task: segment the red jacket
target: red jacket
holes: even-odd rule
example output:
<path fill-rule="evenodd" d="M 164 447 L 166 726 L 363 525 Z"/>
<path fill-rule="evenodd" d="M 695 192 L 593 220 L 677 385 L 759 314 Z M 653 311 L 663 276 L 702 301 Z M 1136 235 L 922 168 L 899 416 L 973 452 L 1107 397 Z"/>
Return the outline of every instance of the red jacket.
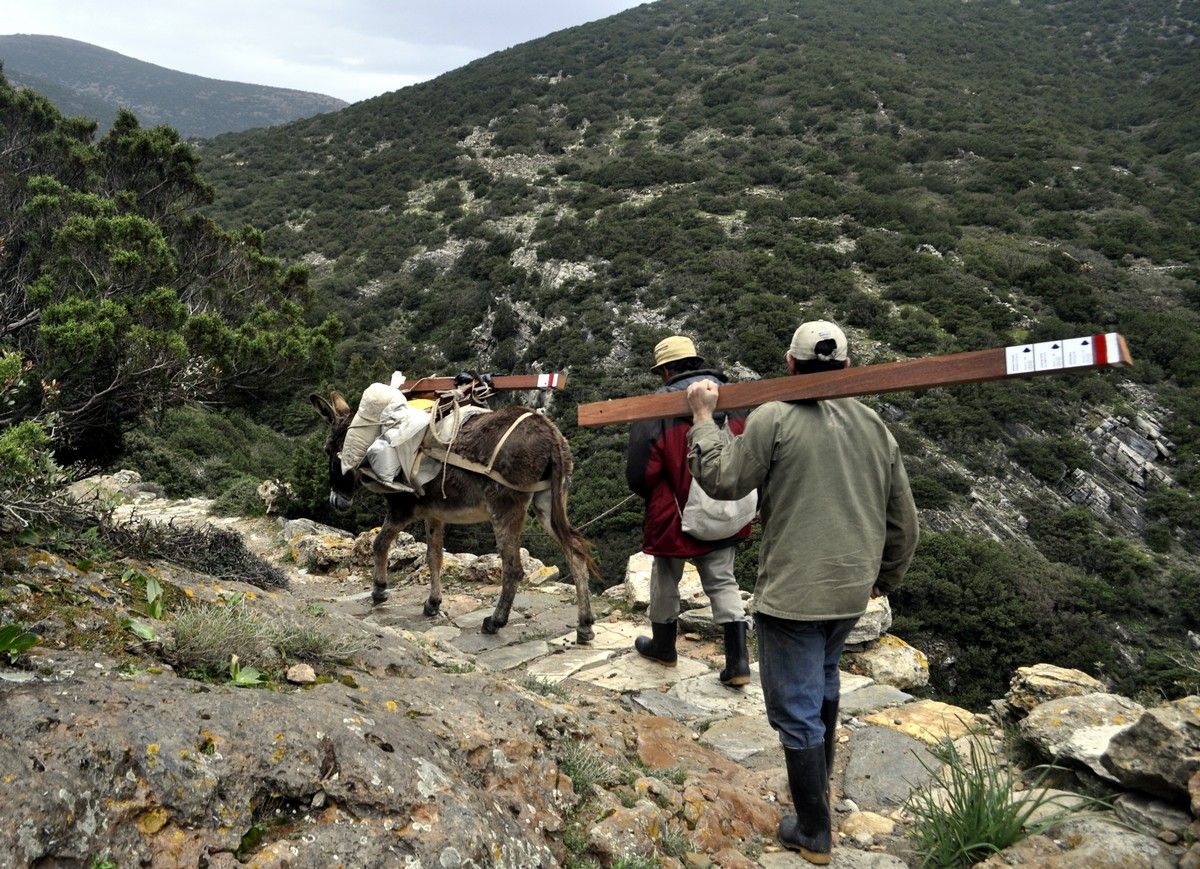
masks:
<path fill-rule="evenodd" d="M 643 552 L 656 556 L 687 558 L 708 554 L 715 549 L 732 545 L 750 535 L 749 524 L 732 537 L 721 541 L 701 541 L 682 531 L 680 514 L 687 500 L 692 480 L 687 463 L 688 450 L 687 435 L 691 427 L 691 418 L 635 422 L 631 427 L 626 467 L 627 480 L 631 490 L 646 498 L 643 532 Z M 709 379 L 722 383 L 727 382 L 726 376 L 720 372 L 705 370 L 682 373 L 671 379 L 658 392 L 681 391 L 697 380 Z M 729 414 L 728 424 L 733 435 L 741 434 L 745 424 L 744 414 Z"/>

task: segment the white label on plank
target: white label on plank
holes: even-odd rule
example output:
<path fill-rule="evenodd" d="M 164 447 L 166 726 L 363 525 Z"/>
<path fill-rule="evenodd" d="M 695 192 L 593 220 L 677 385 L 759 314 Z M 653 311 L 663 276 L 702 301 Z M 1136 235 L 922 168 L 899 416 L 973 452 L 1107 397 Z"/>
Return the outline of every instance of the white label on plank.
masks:
<path fill-rule="evenodd" d="M 1010 375 L 1032 373 L 1036 370 L 1034 358 L 1034 345 L 1017 345 L 1006 348 L 1006 373 Z"/>
<path fill-rule="evenodd" d="M 1063 342 L 1064 348 L 1064 367 L 1069 368 L 1090 366 L 1095 365 L 1094 338 L 1089 336 L 1078 338 L 1068 339 Z"/>
<path fill-rule="evenodd" d="M 1052 341 L 1034 344 L 1034 354 L 1035 368 L 1038 372 L 1062 369 L 1064 364 L 1063 341 Z"/>

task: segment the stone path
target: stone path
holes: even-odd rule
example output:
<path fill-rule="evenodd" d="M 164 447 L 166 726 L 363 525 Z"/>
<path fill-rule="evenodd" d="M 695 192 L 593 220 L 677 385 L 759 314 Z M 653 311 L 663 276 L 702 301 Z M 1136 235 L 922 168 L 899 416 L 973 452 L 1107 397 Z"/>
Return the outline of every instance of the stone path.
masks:
<path fill-rule="evenodd" d="M 500 591 L 474 556 L 447 554 L 442 612 L 433 619 L 422 614 L 428 591 L 420 559 L 392 572 L 391 597 L 383 606 L 370 605 L 368 572 L 332 558 L 318 557 L 314 561 L 329 565 L 320 572 L 299 569 L 291 587 L 321 606 L 414 634 L 443 666 L 496 670 L 517 681 L 533 680 L 554 685 L 575 701 L 602 696 L 618 699 L 633 711 L 672 718 L 690 727 L 700 742 L 742 766 L 776 776 L 778 793 L 787 794 L 783 751 L 766 719 L 757 663 L 752 663 L 752 682 L 740 691 L 723 686 L 716 675 L 723 664 L 723 648 L 694 568 L 689 567 L 681 584 L 681 598 L 690 609 L 682 613 L 678 666 L 668 669 L 636 654 L 633 639 L 649 630 L 643 611 L 648 597 L 649 557 L 633 556 L 625 583 L 592 598 L 597 618 L 593 643 L 576 645 L 574 586 L 558 581 L 557 570 L 530 559 L 507 626 L 494 636 L 481 634 L 480 626 Z M 973 713 L 943 704 L 920 700 L 894 686 L 857 673 L 843 672 L 839 751 L 834 773 L 835 823 L 841 830 L 841 843 L 835 851 L 834 867 L 900 867 L 908 863 L 889 851 L 905 851 L 902 807 L 912 787 L 926 783 L 939 763 L 927 749 L 943 738 L 958 738 L 978 723 Z M 328 529 L 296 526 L 300 531 L 288 541 L 293 551 L 305 553 L 325 545 L 346 554 L 363 545 Z M 891 614 L 880 602 L 865 616 L 853 638 L 857 649 L 875 648 Z M 809 865 L 768 843 L 759 865 L 777 867 Z M 398 544 L 412 554 L 413 543 Z"/>

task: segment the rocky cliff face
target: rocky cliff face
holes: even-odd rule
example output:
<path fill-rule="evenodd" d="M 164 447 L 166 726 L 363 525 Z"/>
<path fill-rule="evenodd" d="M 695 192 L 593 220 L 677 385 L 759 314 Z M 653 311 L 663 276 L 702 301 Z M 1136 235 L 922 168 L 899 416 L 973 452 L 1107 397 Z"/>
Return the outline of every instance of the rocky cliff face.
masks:
<path fill-rule="evenodd" d="M 527 866 L 584 865 L 801 866 L 774 845 L 774 829 L 789 800 L 779 743 L 765 721 L 759 685 L 732 692 L 715 679 L 722 656 L 696 576 L 685 575 L 681 660 L 671 671 L 631 654 L 632 640 L 644 626 L 646 567 L 634 558 L 625 583 L 597 601 L 596 642 L 585 648 L 574 645 L 572 589 L 532 559 L 510 623 L 496 636 L 477 632 L 497 593 L 495 557 L 447 556 L 443 614 L 432 620 L 421 614 L 423 544 L 403 539 L 392 552 L 396 589 L 387 606 L 369 607 L 364 558 L 370 541 L 312 523 L 216 519 L 289 573 L 288 589 L 258 588 L 166 564 L 73 562 L 34 547 L 8 550 L 0 574 L 0 621 L 34 624 L 42 643 L 0 671 L 0 797 L 8 807 L 0 821 L 0 866 L 130 864 L 165 866 Z M 1000 725 L 1016 726 L 1028 753 L 1060 762 L 1058 803 L 1084 790 L 1115 795 L 1120 828 L 1097 816 L 1073 820 L 994 858 L 986 865 L 1125 866 L 1195 865 L 1200 853 L 1186 852 L 1200 807 L 1200 703 L 1195 697 L 1146 710 L 1080 673 L 1042 666 L 1019 672 L 1007 697 L 985 716 L 915 696 L 929 676 L 923 655 L 887 633 L 891 615 L 883 601 L 865 615 L 846 658 L 834 782 L 837 866 L 899 867 L 920 862 L 909 838 L 913 789 L 937 794 L 946 746 L 978 747 L 1007 765 Z M 255 614 L 266 626 L 304 625 L 341 651 L 295 666 L 299 645 L 282 661 L 241 645 L 272 678 L 254 688 L 183 664 L 181 644 L 185 615 L 206 608 Z M 135 521 L 207 522 L 202 501 L 163 502 L 128 476 L 101 486 L 126 501 L 116 515 Z M 166 591 L 162 619 L 149 616 L 133 576 L 153 576 Z M 155 629 L 150 640 L 120 628 L 130 618 Z M 1044 792 L 1046 782 L 1013 798 Z"/>

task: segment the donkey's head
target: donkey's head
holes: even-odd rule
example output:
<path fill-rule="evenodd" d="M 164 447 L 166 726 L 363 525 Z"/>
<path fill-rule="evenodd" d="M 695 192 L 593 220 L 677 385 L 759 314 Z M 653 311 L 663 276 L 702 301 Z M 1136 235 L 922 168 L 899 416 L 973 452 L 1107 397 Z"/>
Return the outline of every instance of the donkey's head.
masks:
<path fill-rule="evenodd" d="M 310 395 L 310 400 L 319 414 L 329 423 L 330 429 L 325 445 L 325 451 L 328 461 L 330 485 L 329 503 L 331 508 L 338 512 L 345 512 L 349 510 L 359 482 L 357 468 L 343 473 L 340 455 L 354 411 L 337 391 L 332 391 L 329 400 L 314 393 Z"/>

